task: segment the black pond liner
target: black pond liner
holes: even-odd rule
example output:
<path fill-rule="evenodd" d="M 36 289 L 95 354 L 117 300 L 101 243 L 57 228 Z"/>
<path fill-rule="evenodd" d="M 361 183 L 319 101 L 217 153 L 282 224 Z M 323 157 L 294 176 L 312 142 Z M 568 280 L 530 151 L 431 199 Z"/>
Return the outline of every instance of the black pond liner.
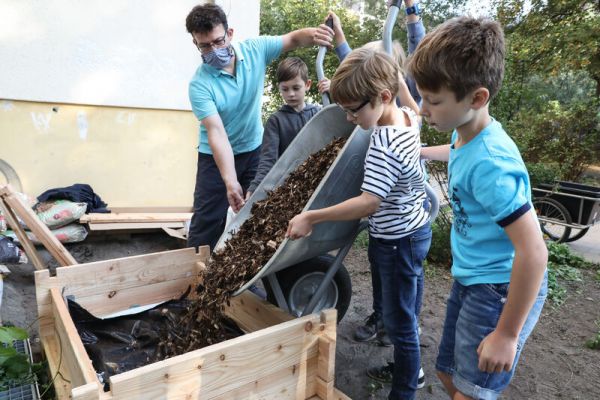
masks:
<path fill-rule="evenodd" d="M 105 319 L 101 319 L 94 316 L 73 300 L 68 300 L 69 311 L 80 337 L 96 371 L 100 382 L 104 384 L 104 392 L 109 390 L 108 377 L 131 370 L 162 360 L 157 353 L 158 345 L 168 330 L 190 306 L 191 300 L 179 299 L 166 302 L 146 311 L 129 315 Z M 223 323 L 227 333 L 233 338 L 244 334 L 231 319 L 225 319 Z"/>

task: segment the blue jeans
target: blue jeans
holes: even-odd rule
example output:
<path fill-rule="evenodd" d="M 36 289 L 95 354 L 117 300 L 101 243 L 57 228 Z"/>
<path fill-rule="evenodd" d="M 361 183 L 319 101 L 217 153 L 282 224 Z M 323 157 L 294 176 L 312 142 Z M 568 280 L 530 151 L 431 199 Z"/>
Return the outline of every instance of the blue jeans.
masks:
<path fill-rule="evenodd" d="M 389 395 L 389 400 L 404 399 L 414 399 L 417 386 L 419 370 L 421 366 L 419 340 L 417 329 L 418 312 L 417 305 L 421 303 L 422 296 L 423 263 L 431 243 L 431 228 L 429 222 L 409 236 L 393 240 L 380 239 L 369 236 L 369 259 L 374 270 L 378 271 L 381 286 L 382 312 L 385 329 L 394 345 L 394 371 L 391 391 Z M 419 280 L 422 284 L 419 291 Z"/>
<path fill-rule="evenodd" d="M 490 374 L 479 370 L 477 349 L 481 341 L 496 328 L 501 313 L 508 294 L 509 283 L 495 284 L 480 284 L 468 286 L 464 286 L 455 281 L 452 288 L 447 304 L 447 313 L 436 363 L 437 370 L 452 376 L 454 386 L 462 393 L 475 399 L 494 400 L 508 385 L 514 373 L 520 354 L 527 339 L 536 324 L 544 304 L 547 293 L 547 276 L 545 276 L 535 302 L 519 335 L 516 354 L 512 368 L 509 372 L 494 373 Z"/>

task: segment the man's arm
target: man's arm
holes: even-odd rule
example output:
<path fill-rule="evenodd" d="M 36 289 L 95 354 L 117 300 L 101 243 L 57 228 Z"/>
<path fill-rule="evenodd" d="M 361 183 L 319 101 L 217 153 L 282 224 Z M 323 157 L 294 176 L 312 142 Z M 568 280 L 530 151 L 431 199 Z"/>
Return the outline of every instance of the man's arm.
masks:
<path fill-rule="evenodd" d="M 287 238 L 296 239 L 307 236 L 312 232 L 313 225 L 325 221 L 337 221 L 354 220 L 369 216 L 376 212 L 382 200 L 368 192 L 364 192 L 360 195 L 333 206 L 322 209 L 307 211 L 297 215 L 290 220 L 286 234 Z"/>
<path fill-rule="evenodd" d="M 479 369 L 488 373 L 510 371 L 516 354 L 517 345 L 519 334 L 537 297 L 546 268 L 548 253 L 533 210 L 531 210 L 504 228 L 515 249 L 515 254 L 510 281 L 510 288 L 506 302 L 495 330 L 482 341 L 478 349 L 479 361 Z"/>
<path fill-rule="evenodd" d="M 433 146 L 421 147 L 421 158 L 424 159 L 438 161 L 442 161 L 449 162 L 450 147 L 450 143 L 446 145 Z"/>
<path fill-rule="evenodd" d="M 331 47 L 331 43 L 334 33 L 332 29 L 323 24 L 322 24 L 317 28 L 304 28 L 290 32 L 282 36 L 283 44 L 282 52 L 290 51 L 300 47 L 306 47 L 314 45 Z"/>
<path fill-rule="evenodd" d="M 233 152 L 222 121 L 218 114 L 214 114 L 201 120 L 207 130 L 208 138 L 208 143 L 213 153 L 214 158 L 222 178 L 226 186 L 228 201 L 234 212 L 238 212 L 240 208 L 244 205 L 243 194 L 242 188 L 237 179 Z"/>

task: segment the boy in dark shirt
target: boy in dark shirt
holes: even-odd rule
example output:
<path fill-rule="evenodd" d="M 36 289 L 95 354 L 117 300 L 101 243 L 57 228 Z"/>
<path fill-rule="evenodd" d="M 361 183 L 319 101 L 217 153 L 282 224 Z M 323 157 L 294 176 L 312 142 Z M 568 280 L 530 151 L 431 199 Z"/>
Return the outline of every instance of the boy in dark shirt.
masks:
<path fill-rule="evenodd" d="M 260 160 L 257 172 L 247 191 L 246 200 L 250 197 L 278 159 L 307 122 L 320 110 L 320 106 L 305 103 L 305 94 L 309 89 L 312 83 L 308 76 L 308 67 L 299 57 L 290 57 L 283 60 L 279 65 L 277 71 L 277 80 L 280 93 L 286 103 L 277 111 L 269 117 L 264 129 Z"/>

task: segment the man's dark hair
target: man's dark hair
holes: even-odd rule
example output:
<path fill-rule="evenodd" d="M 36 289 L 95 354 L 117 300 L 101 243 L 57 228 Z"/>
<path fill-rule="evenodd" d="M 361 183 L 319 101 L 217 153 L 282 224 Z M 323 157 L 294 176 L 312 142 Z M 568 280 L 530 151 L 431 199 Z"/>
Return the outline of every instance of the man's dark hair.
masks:
<path fill-rule="evenodd" d="M 304 61 L 297 57 L 288 57 L 279 63 L 276 74 L 277 80 L 278 83 L 288 81 L 293 79 L 300 75 L 301 79 L 306 83 L 308 80 L 308 68 Z"/>
<path fill-rule="evenodd" d="M 461 101 L 469 92 L 481 87 L 487 88 L 491 99 L 498 93 L 503 79 L 505 50 L 503 33 L 500 24 L 490 19 L 478 19 L 467 17 L 458 17 L 447 21 L 425 36 L 407 62 L 407 70 L 420 88 L 434 92 L 438 92 L 441 88 L 445 88 L 453 92 L 457 101 Z"/>
<path fill-rule="evenodd" d="M 186 19 L 186 29 L 190 34 L 197 33 L 207 33 L 211 31 L 216 27 L 222 24 L 226 32 L 228 28 L 227 18 L 222 8 L 217 5 L 211 4 L 202 4 L 197 6 L 196 6 L 191 10 Z"/>

